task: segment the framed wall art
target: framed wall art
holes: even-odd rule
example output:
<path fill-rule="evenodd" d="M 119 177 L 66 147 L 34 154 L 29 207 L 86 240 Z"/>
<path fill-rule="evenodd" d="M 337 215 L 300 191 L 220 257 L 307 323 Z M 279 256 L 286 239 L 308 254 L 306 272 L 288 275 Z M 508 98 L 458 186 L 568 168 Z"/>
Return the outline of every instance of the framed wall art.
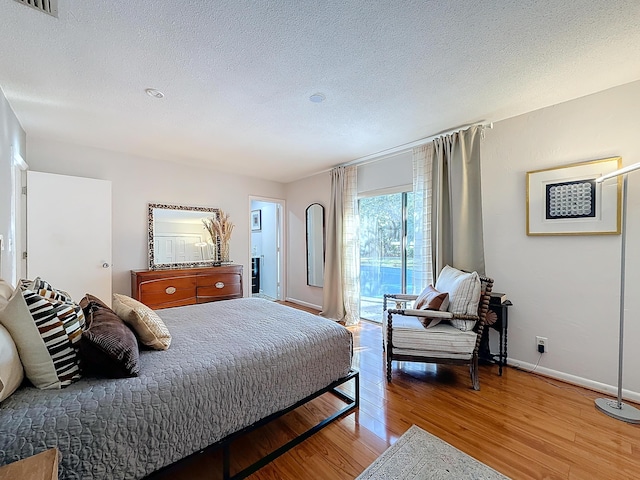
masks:
<path fill-rule="evenodd" d="M 621 234 L 621 208 L 622 180 L 600 183 L 595 181 L 598 177 L 621 168 L 622 164 L 621 156 L 578 163 L 541 170 L 526 172 L 526 190 L 527 194 L 526 209 L 526 233 L 531 236 L 554 235 L 588 235 Z"/>
<path fill-rule="evenodd" d="M 251 213 L 251 231 L 261 231 L 261 210 L 253 210 Z"/>

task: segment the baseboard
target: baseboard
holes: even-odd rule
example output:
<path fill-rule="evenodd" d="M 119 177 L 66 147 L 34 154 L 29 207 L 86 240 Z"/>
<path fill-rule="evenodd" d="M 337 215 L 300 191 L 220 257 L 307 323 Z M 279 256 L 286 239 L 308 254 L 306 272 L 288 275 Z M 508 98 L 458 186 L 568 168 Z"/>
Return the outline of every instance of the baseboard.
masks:
<path fill-rule="evenodd" d="M 562 372 L 557 371 L 544 367 L 538 366 L 533 373 L 538 374 L 592 390 L 610 395 L 617 399 L 617 386 L 613 386 L 587 379 Z M 527 371 L 534 370 L 535 364 L 521 361 L 516 359 L 508 358 L 506 363 L 510 366 Z M 634 402 L 640 403 L 640 393 L 627 390 L 623 388 L 622 393 L 623 399 Z"/>
<path fill-rule="evenodd" d="M 289 302 L 303 306 L 314 309 L 320 311 L 322 310 L 322 307 L 318 305 L 313 304 L 299 300 L 293 298 L 287 297 L 284 299 L 288 302 Z"/>

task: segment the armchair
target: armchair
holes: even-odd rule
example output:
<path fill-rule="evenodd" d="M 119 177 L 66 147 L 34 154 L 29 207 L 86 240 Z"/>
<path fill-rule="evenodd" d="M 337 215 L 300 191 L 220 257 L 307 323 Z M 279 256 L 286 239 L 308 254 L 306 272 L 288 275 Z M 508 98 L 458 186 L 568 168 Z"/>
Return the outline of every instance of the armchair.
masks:
<path fill-rule="evenodd" d="M 479 390 L 478 361 L 478 352 L 488 310 L 490 293 L 493 287 L 493 279 L 486 277 L 468 273 L 446 266 L 441 273 L 436 284 L 436 290 L 450 294 L 450 303 L 446 311 L 406 308 L 407 304 L 417 299 L 418 295 L 396 294 L 385 294 L 383 302 L 384 315 L 383 322 L 383 347 L 386 353 L 386 373 L 388 382 L 392 382 L 392 360 L 429 363 L 469 365 L 473 390 Z M 475 285 L 472 289 L 448 288 L 451 284 L 440 278 L 452 274 L 460 278 L 467 276 L 474 276 L 469 282 L 480 282 L 479 293 Z M 424 323 L 434 320 L 442 320 L 437 325 L 426 327 Z M 386 308 L 389 301 L 395 302 L 395 308 Z"/>

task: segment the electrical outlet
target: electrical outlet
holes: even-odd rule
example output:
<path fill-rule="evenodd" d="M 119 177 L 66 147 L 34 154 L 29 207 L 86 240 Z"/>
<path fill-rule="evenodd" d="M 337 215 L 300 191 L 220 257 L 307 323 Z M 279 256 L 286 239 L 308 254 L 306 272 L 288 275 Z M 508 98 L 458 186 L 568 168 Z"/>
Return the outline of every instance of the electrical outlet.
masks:
<path fill-rule="evenodd" d="M 548 338 L 539 336 L 536 336 L 536 347 L 539 353 L 548 353 Z"/>

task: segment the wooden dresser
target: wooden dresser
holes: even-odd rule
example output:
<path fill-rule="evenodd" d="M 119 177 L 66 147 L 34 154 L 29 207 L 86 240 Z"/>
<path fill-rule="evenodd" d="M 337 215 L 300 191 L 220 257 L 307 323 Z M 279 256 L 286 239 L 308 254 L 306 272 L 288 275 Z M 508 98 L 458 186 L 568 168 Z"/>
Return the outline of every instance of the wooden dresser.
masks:
<path fill-rule="evenodd" d="M 243 269 L 242 265 L 226 265 L 215 267 L 204 267 L 181 269 L 147 270 L 131 270 L 131 289 L 132 297 L 152 308 L 157 309 L 243 297 L 242 279 Z"/>

